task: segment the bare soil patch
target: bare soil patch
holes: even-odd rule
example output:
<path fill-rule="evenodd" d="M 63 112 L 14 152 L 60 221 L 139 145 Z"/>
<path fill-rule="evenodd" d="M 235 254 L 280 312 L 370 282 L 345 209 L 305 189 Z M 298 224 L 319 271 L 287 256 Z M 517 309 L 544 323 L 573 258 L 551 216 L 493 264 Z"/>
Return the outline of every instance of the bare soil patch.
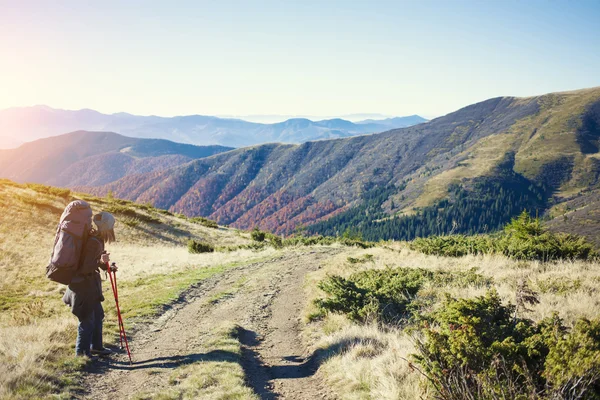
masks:
<path fill-rule="evenodd" d="M 170 387 L 169 378 L 174 369 L 185 364 L 218 359 L 219 355 L 206 353 L 203 341 L 212 328 L 225 320 L 233 322 L 240 326 L 240 340 L 243 346 L 243 365 L 249 384 L 262 399 L 311 399 L 332 398 L 315 375 L 318 367 L 308 353 L 300 335 L 301 329 L 300 313 L 306 302 L 302 286 L 307 272 L 320 268 L 321 261 L 338 253 L 339 249 L 325 247 L 287 251 L 267 261 L 254 263 L 228 270 L 219 276 L 208 279 L 191 288 L 161 316 L 151 323 L 140 327 L 132 335 L 131 342 L 134 364 L 129 365 L 126 355 L 120 354 L 109 359 L 96 361 L 85 382 L 86 391 L 81 397 L 94 399 L 129 398 L 144 393 L 150 396 Z"/>

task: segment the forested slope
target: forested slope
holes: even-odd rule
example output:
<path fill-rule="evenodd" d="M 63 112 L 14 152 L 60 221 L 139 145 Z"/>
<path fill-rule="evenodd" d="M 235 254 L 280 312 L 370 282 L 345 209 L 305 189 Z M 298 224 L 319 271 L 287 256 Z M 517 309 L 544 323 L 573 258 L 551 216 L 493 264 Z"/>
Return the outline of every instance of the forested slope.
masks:
<path fill-rule="evenodd" d="M 310 228 L 315 233 L 341 234 L 349 227 L 371 238 L 404 238 L 456 230 L 471 232 L 494 229 L 525 208 L 540 213 L 553 204 L 598 184 L 598 153 L 600 88 L 526 98 L 502 97 L 475 104 L 424 124 L 373 135 L 292 145 L 271 144 L 241 149 L 198 160 L 173 169 L 129 176 L 101 188 L 85 188 L 101 195 L 110 191 L 121 197 L 154 204 L 190 215 L 203 215 L 240 228 L 258 227 L 281 233 L 289 233 L 299 226 L 328 221 Z M 413 218 L 414 230 L 409 227 L 411 221 L 397 218 Z"/>

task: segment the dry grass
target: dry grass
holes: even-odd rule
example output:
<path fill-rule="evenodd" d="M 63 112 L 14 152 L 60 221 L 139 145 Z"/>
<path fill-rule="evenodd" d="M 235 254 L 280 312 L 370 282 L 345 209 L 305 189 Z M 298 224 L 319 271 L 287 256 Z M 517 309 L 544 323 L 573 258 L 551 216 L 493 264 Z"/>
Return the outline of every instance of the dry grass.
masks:
<path fill-rule="evenodd" d="M 157 400 L 194 399 L 219 400 L 226 399 L 251 400 L 259 399 L 245 383 L 245 375 L 241 363 L 241 345 L 237 337 L 238 327 L 232 323 L 226 321 L 209 333 L 202 352 L 206 355 L 203 359 L 191 364 L 176 368 L 172 373 L 169 382 L 173 387 L 158 393 L 143 393 L 137 396 L 136 399 L 153 399 Z"/>
<path fill-rule="evenodd" d="M 52 247 L 56 224 L 64 207 L 70 199 L 39 192 L 3 181 L 0 185 L 0 305 L 0 398 L 32 398 L 49 397 L 53 392 L 69 398 L 78 385 L 78 375 L 84 363 L 72 356 L 76 330 L 76 319 L 61 300 L 65 287 L 45 279 L 45 269 Z M 177 297 L 179 293 L 193 283 L 219 273 L 242 262 L 262 259 L 275 251 L 271 249 L 259 253 L 243 250 L 229 253 L 192 255 L 188 253 L 185 244 L 188 238 L 195 238 L 220 245 L 239 245 L 250 241 L 232 230 L 207 228 L 183 219 L 137 208 L 137 213 L 160 219 L 160 223 L 139 223 L 134 227 L 123 224 L 123 218 L 117 216 L 116 232 L 119 241 L 106 247 L 120 267 L 118 274 L 122 308 L 128 329 L 134 322 L 152 315 L 164 304 Z M 106 340 L 116 331 L 114 312 L 110 299 L 113 295 L 106 292 Z M 92 207 L 96 212 L 106 207 L 107 200 L 91 198 Z"/>
<path fill-rule="evenodd" d="M 481 274 L 492 279 L 492 285 L 504 300 L 515 304 L 517 287 L 522 280 L 526 280 L 531 288 L 538 292 L 540 303 L 528 311 L 521 311 L 522 316 L 538 321 L 557 311 L 569 326 L 579 317 L 597 318 L 600 314 L 600 263 L 566 261 L 550 263 L 513 261 L 502 256 L 467 256 L 460 258 L 449 258 L 425 255 L 411 250 L 403 243 L 394 243 L 385 248 L 381 247 L 364 250 L 351 250 L 338 255 L 325 264 L 323 268 L 307 277 L 305 289 L 310 300 L 323 295 L 315 285 L 329 274 L 347 276 L 355 272 L 370 268 L 409 267 L 449 271 L 466 271 L 474 267 Z M 305 332 L 308 341 L 315 344 L 315 348 L 328 349 L 328 356 L 321 370 L 324 378 L 342 399 L 404 399 L 427 398 L 426 387 L 418 372 L 413 371 L 407 361 L 413 351 L 410 339 L 399 330 L 352 323 L 342 316 L 329 314 L 321 321 L 307 324 Z M 444 292 L 456 297 L 471 297 L 482 295 L 488 288 L 475 285 L 464 287 L 450 286 L 442 288 L 425 285 L 421 290 L 423 295 L 442 300 Z M 311 303 L 305 310 L 305 321 L 316 311 Z M 365 259 L 366 254 L 374 256 Z"/>
<path fill-rule="evenodd" d="M 408 399 L 417 399 L 422 392 L 419 379 L 420 375 L 402 358 L 408 356 L 413 350 L 413 345 L 407 336 L 397 330 L 384 331 L 375 325 L 360 326 L 338 321 L 342 316 L 330 316 L 326 322 L 324 329 L 327 333 L 317 342 L 317 348 L 324 351 L 326 360 L 319 371 L 325 378 L 329 386 L 343 399 L 380 399 L 385 400 Z M 331 351 L 333 355 L 328 356 Z"/>

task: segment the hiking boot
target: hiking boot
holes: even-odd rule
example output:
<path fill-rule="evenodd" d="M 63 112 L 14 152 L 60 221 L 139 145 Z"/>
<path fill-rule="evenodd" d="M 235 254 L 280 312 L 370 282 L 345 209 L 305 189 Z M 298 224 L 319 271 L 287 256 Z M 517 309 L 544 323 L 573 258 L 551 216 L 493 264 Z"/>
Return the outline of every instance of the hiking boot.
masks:
<path fill-rule="evenodd" d="M 104 356 L 108 356 L 112 354 L 112 351 L 106 348 L 96 349 L 91 348 L 91 354 L 93 355 Z"/>

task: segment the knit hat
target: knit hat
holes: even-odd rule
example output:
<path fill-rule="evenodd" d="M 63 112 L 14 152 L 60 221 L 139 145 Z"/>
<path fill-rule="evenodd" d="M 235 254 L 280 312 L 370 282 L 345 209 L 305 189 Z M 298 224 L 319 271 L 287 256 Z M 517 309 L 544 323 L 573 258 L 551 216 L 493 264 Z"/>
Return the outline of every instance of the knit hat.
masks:
<path fill-rule="evenodd" d="M 107 212 L 101 212 L 93 216 L 93 220 L 96 226 L 98 231 L 102 237 L 105 241 L 110 242 L 114 241 L 115 239 L 114 231 L 115 219 L 113 215 Z"/>

